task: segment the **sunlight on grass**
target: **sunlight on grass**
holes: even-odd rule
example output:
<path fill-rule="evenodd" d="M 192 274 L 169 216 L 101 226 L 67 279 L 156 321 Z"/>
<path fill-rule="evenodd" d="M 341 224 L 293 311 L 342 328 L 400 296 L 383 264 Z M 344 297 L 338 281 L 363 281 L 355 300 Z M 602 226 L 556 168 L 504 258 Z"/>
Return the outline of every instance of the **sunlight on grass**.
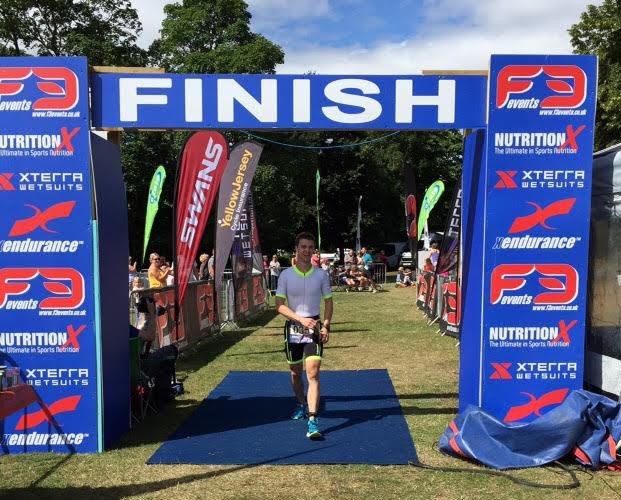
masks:
<path fill-rule="evenodd" d="M 99 455 L 66 456 L 46 454 L 0 457 L 0 498 L 82 498 L 243 499 L 373 499 L 456 498 L 531 498 L 544 492 L 514 484 L 504 479 L 470 474 L 425 471 L 408 466 L 324 465 L 318 466 L 235 466 L 145 465 L 146 461 L 157 448 L 192 412 L 231 370 L 287 370 L 282 347 L 282 319 L 269 310 L 257 323 L 204 342 L 180 360 L 177 374 L 184 382 L 186 393 L 158 414 L 150 416 L 122 439 L 115 449 Z M 439 454 L 434 445 L 457 409 L 459 351 L 455 339 L 440 336 L 435 325 L 428 327 L 425 319 L 415 306 L 415 289 L 390 289 L 382 293 L 334 293 L 335 312 L 330 343 L 326 347 L 322 370 L 350 370 L 386 368 L 392 379 L 421 461 L 433 465 L 452 467 L 472 467 L 467 463 Z M 614 488 L 621 488 L 621 479 L 611 473 L 600 473 L 592 480 L 581 474 L 582 487 L 570 495 L 582 498 L 619 498 L 601 480 L 602 475 Z M 549 468 L 513 472 L 516 476 L 535 481 L 557 484 L 567 480 Z M 566 498 L 568 494 L 561 491 L 545 491 L 545 498 Z"/>

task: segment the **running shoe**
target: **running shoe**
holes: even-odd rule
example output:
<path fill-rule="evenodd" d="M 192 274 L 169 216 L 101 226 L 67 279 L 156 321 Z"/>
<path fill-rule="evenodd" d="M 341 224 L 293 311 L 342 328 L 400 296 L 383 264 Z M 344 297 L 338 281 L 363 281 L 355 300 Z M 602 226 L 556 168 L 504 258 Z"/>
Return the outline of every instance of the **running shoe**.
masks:
<path fill-rule="evenodd" d="M 291 417 L 291 419 L 297 420 L 302 419 L 306 417 L 306 405 L 301 404 L 303 405 L 298 404 Z"/>
<path fill-rule="evenodd" d="M 319 439 L 323 436 L 322 435 L 318 427 L 318 419 L 316 418 L 314 419 L 309 419 L 308 422 L 308 429 L 306 435 L 306 437 L 312 440 L 315 439 Z"/>

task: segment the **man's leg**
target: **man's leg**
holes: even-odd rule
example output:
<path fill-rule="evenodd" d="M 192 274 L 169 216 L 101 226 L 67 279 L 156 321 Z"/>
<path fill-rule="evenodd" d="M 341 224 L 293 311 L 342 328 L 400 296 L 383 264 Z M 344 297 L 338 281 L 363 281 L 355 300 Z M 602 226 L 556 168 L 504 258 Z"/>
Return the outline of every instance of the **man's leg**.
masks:
<path fill-rule="evenodd" d="M 303 367 L 302 360 L 298 363 L 289 365 L 290 369 L 291 384 L 296 398 L 299 405 L 303 405 L 306 403 L 306 399 L 304 395 L 304 388 L 303 384 L 302 375 Z"/>
<path fill-rule="evenodd" d="M 306 372 L 308 383 L 308 391 L 307 398 L 309 413 L 309 415 L 316 415 L 319 409 L 320 393 L 320 383 L 319 376 L 321 361 L 321 359 L 315 359 L 311 358 L 306 360 Z"/>

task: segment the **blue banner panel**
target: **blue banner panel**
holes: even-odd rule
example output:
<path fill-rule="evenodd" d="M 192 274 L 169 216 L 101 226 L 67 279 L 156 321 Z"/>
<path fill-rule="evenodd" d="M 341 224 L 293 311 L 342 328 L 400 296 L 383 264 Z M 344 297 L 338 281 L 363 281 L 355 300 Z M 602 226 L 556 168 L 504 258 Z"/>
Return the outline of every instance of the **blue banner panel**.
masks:
<path fill-rule="evenodd" d="M 583 377 L 592 155 L 597 79 L 597 59 L 593 56 L 493 56 L 491 61 L 485 202 L 485 223 L 483 260 L 484 286 L 482 306 L 479 405 L 506 423 L 529 421 L 561 403 L 572 389 L 582 389 Z"/>
<path fill-rule="evenodd" d="M 215 129 L 351 129 L 373 130 L 479 128 L 485 126 L 486 77 L 473 75 L 430 76 L 361 76 L 277 75 L 101 74 L 91 76 L 93 124 L 95 128 L 123 128 L 160 129 L 164 128 Z"/>
<path fill-rule="evenodd" d="M 87 62 L 85 58 L 0 58 L 0 213 L 0 338 L 0 365 L 19 368 L 19 376 L 10 378 L 0 391 L 0 454 L 42 451 L 65 452 L 93 452 L 99 450 L 96 348 L 93 290 L 93 240 L 92 236 L 88 88 Z"/>

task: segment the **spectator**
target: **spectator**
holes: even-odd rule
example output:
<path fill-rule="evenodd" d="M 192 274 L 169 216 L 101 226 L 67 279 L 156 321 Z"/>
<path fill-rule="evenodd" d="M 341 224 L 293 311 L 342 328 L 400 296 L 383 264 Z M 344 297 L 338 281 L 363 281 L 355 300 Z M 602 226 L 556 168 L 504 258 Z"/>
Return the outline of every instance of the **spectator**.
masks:
<path fill-rule="evenodd" d="M 434 270 L 436 268 L 439 256 L 439 245 L 437 241 L 433 241 L 431 245 L 429 252 L 429 257 L 433 266 Z"/>
<path fill-rule="evenodd" d="M 131 263 L 132 259 L 130 255 L 129 257 L 128 264 L 129 272 L 130 274 L 136 272 L 137 264 L 135 260 L 133 264 Z"/>
<path fill-rule="evenodd" d="M 208 269 L 209 279 L 214 280 L 215 278 L 214 264 L 215 260 L 215 249 L 213 249 L 212 254 L 208 261 Z"/>
<path fill-rule="evenodd" d="M 346 269 L 350 269 L 352 265 L 355 265 L 357 260 L 356 257 L 355 253 L 353 249 L 348 249 L 344 257 L 344 264 Z"/>
<path fill-rule="evenodd" d="M 430 258 L 426 258 L 425 261 L 425 263 L 423 267 L 423 272 L 434 272 L 435 267 L 432 262 L 432 259 Z"/>
<path fill-rule="evenodd" d="M 387 267 L 388 267 L 389 261 L 388 257 L 385 255 L 385 251 L 383 250 L 381 250 L 379 256 L 379 261 Z"/>
<path fill-rule="evenodd" d="M 321 259 L 319 250 L 316 250 L 311 257 L 310 261 L 311 261 L 312 266 L 317 267 L 321 266 L 320 265 L 320 259 Z"/>
<path fill-rule="evenodd" d="M 167 278 L 171 271 L 165 264 L 160 268 L 160 264 L 165 262 L 156 252 L 150 254 L 150 266 L 148 272 L 149 288 L 161 288 L 166 286 L 166 282 Z"/>
<path fill-rule="evenodd" d="M 363 248 L 363 249 L 360 250 L 357 255 L 356 262 L 357 267 L 362 267 L 364 264 L 363 254 L 364 254 L 363 250 L 367 250 Z"/>
<path fill-rule="evenodd" d="M 267 255 L 263 255 L 262 257 L 263 261 L 263 270 L 266 282 L 269 283 L 270 277 L 270 268 L 268 259 Z"/>
<path fill-rule="evenodd" d="M 295 252 L 296 251 L 294 251 L 291 258 L 291 265 L 292 267 L 296 266 L 297 262 L 297 258 Z"/>
<path fill-rule="evenodd" d="M 404 267 L 402 266 L 398 268 L 398 269 L 396 277 L 395 286 L 396 288 L 404 287 Z"/>
<path fill-rule="evenodd" d="M 271 277 L 271 290 L 277 290 L 278 280 L 280 275 L 281 269 L 280 263 L 278 260 L 277 255 L 273 255 L 271 260 L 269 264 L 270 273 Z"/>
<path fill-rule="evenodd" d="M 209 259 L 209 255 L 205 253 L 204 253 L 200 255 L 199 259 L 200 265 L 199 269 L 198 278 L 200 280 L 205 280 L 209 279 L 208 264 Z"/>
<path fill-rule="evenodd" d="M 404 287 L 408 287 L 412 286 L 413 282 L 412 281 L 412 273 L 410 269 L 411 268 L 405 268 L 404 273 L 403 281 L 403 285 Z"/>
<path fill-rule="evenodd" d="M 378 288 L 374 281 L 373 276 L 373 259 L 371 255 L 367 250 L 365 246 L 360 250 L 363 254 L 362 261 L 363 259 L 363 272 L 364 276 L 368 282 L 368 286 L 374 294 L 378 291 Z"/>

